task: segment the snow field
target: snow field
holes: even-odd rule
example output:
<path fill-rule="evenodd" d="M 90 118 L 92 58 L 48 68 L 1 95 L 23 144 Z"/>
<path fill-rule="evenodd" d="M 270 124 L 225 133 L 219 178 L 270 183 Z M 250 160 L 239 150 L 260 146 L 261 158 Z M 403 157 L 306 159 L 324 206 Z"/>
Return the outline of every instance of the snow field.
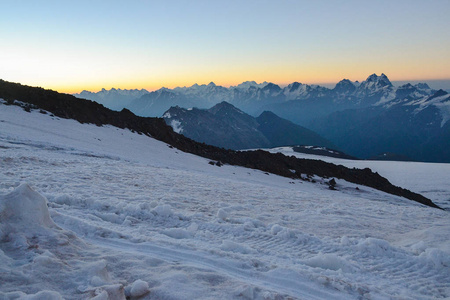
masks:
<path fill-rule="evenodd" d="M 69 120 L 60 120 L 34 112 L 29 114 L 16 107 L 0 106 L 0 260 L 0 298 L 72 299 L 242 299 L 430 299 L 450 297 L 450 220 L 448 212 L 431 208 L 368 188 L 337 180 L 338 191 L 330 191 L 319 177 L 316 184 L 265 174 L 259 171 L 229 166 L 218 167 L 209 165 L 207 160 L 183 153 L 162 143 L 128 131 L 82 124 Z"/>
<path fill-rule="evenodd" d="M 367 167 L 387 178 L 393 184 L 421 194 L 429 198 L 435 203 L 444 208 L 450 211 L 450 164 L 440 163 L 407 162 L 395 161 L 379 161 L 357 160 L 349 160 L 294 152 L 291 147 L 278 147 L 280 148 L 266 149 L 266 150 L 274 153 L 279 152 L 289 156 L 294 156 L 300 158 L 305 158 L 322 160 L 336 164 L 343 165 L 350 168 L 358 168 L 362 169 Z"/>

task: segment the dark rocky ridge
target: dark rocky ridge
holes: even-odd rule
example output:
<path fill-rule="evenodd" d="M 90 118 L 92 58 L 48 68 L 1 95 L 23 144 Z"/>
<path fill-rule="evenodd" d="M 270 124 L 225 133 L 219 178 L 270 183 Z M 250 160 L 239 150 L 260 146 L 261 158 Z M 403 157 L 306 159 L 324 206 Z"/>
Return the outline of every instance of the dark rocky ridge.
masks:
<path fill-rule="evenodd" d="M 352 169 L 317 160 L 303 159 L 298 159 L 293 156 L 289 157 L 279 153 L 275 154 L 260 150 L 239 152 L 216 147 L 196 142 L 176 133 L 160 118 L 150 118 L 138 117 L 129 111 L 125 109 L 120 112 L 110 110 L 101 105 L 89 100 L 79 99 L 73 96 L 43 89 L 0 80 L 0 97 L 11 103 L 15 100 L 31 104 L 48 111 L 59 117 L 74 119 L 82 123 L 92 123 L 98 126 L 109 124 L 121 128 L 127 128 L 152 137 L 169 144 L 183 151 L 228 164 L 257 169 L 290 178 L 301 179 L 303 174 L 340 178 L 353 183 L 367 186 L 395 195 L 404 197 L 431 207 L 440 208 L 429 199 L 421 195 L 393 185 L 385 178 L 367 168 L 363 169 Z"/>

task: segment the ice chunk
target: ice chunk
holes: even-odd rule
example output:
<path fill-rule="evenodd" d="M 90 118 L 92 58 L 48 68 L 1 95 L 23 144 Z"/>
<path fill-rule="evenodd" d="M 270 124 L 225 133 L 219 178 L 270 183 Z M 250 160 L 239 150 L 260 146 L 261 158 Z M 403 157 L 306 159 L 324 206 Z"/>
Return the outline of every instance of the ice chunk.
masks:
<path fill-rule="evenodd" d="M 217 217 L 221 220 L 225 220 L 224 221 L 228 218 L 228 213 L 222 208 L 220 208 L 217 213 Z"/>
<path fill-rule="evenodd" d="M 94 286 L 98 286 L 103 285 L 109 282 L 110 282 L 110 278 L 109 274 L 107 270 L 107 262 L 103 259 L 96 262 L 94 262 L 87 266 L 87 273 L 92 276 L 91 279 L 91 284 Z"/>
<path fill-rule="evenodd" d="M 274 224 L 271 228 L 271 232 L 273 235 L 277 235 L 276 234 L 284 229 L 283 227 L 277 224 Z"/>
<path fill-rule="evenodd" d="M 154 208 L 153 212 L 160 216 L 165 217 L 169 217 L 173 215 L 173 213 L 170 205 L 166 204 L 162 204 L 164 205 L 159 205 Z"/>
<path fill-rule="evenodd" d="M 148 293 L 149 293 L 149 287 L 148 283 L 142 280 L 138 279 L 139 280 L 134 281 L 131 287 L 130 294 L 131 297 L 140 297 Z"/>
<path fill-rule="evenodd" d="M 232 252 L 246 254 L 254 253 L 257 252 L 253 249 L 245 245 L 241 244 L 228 240 L 224 240 L 222 243 L 221 248 L 222 250 Z"/>
<path fill-rule="evenodd" d="M 111 299 L 124 300 L 126 299 L 124 290 L 123 285 L 119 284 L 115 284 L 113 285 L 105 285 L 98 289 L 99 294 L 93 298 L 91 299 L 102 300 Z"/>
<path fill-rule="evenodd" d="M 108 293 L 106 291 L 102 291 L 101 293 L 91 299 L 92 300 L 106 300 L 110 299 L 108 297 Z"/>
<path fill-rule="evenodd" d="M 242 296 L 245 299 L 249 299 L 251 300 L 255 298 L 255 291 L 253 287 L 251 286 L 246 286 L 243 291 L 238 295 Z"/>

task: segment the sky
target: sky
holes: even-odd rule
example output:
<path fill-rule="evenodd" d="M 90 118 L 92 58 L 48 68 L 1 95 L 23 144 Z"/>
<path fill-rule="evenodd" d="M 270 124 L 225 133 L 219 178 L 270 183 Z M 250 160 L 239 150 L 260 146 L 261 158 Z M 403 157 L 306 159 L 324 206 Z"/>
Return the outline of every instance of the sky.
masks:
<path fill-rule="evenodd" d="M 220 1 L 180 0 L 148 1 L 48 0 L 8 1 L 0 0 L 0 79 L 72 93 L 84 90 L 98 91 L 103 88 L 141 89 L 153 90 L 163 87 L 189 86 L 195 83 L 206 84 L 212 81 L 223 86 L 235 85 L 248 80 L 273 82 L 282 85 L 296 81 L 311 84 L 335 83 L 344 78 L 362 81 L 373 73 L 384 73 L 393 81 L 450 80 L 450 0 L 341 1 L 337 0 Z"/>

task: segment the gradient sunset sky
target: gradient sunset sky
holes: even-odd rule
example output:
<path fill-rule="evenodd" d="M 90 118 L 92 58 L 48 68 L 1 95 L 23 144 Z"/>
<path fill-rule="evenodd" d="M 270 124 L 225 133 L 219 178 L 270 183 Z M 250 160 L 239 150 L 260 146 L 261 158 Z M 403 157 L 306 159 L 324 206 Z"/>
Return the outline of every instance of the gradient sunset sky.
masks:
<path fill-rule="evenodd" d="M 95 91 L 105 88 L 144 88 L 152 91 L 161 87 L 189 86 L 195 83 L 206 84 L 212 81 L 223 86 L 235 85 L 247 80 L 268 81 L 283 85 L 295 81 L 312 84 L 337 82 L 342 79 L 363 80 L 372 73 L 384 73 L 392 80 L 417 80 L 450 79 L 450 0 L 419 1 L 415 0 L 365 1 L 361 0 L 273 1 L 169 1 L 115 1 L 16 0 L 1 1 L 0 36 L 0 79 L 72 93 L 85 89 Z"/>

